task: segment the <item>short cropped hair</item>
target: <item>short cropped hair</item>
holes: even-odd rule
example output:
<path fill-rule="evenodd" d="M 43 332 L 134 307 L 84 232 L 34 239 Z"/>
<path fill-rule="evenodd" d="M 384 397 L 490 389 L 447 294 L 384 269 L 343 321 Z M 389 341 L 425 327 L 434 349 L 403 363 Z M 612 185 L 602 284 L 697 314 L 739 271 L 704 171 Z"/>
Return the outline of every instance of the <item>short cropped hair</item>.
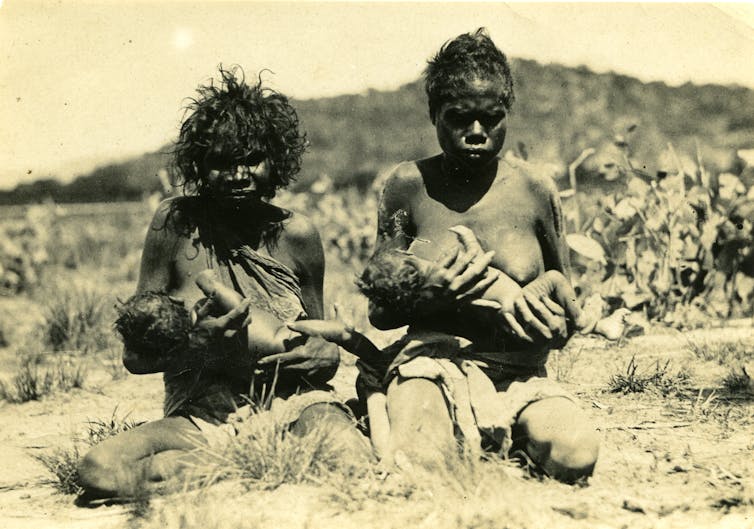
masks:
<path fill-rule="evenodd" d="M 500 82 L 503 92 L 503 104 L 509 110 L 514 100 L 513 81 L 507 57 L 492 41 L 485 28 L 479 28 L 473 33 L 463 34 L 445 43 L 434 57 L 430 59 L 424 73 L 426 93 L 428 97 L 430 118 L 434 121 L 437 110 L 443 103 L 461 97 L 467 92 L 470 83 L 478 78 Z"/>
<path fill-rule="evenodd" d="M 204 162 L 210 158 L 220 159 L 236 165 L 254 165 L 262 155 L 270 164 L 273 186 L 272 195 L 275 189 L 287 186 L 300 170 L 302 156 L 307 144 L 305 134 L 300 132 L 298 116 L 287 97 L 271 89 L 262 87 L 261 78 L 254 84 L 247 84 L 242 70 L 238 65 L 225 70 L 221 64 L 219 68 L 220 78 L 219 84 L 213 80 L 197 89 L 198 94 L 185 109 L 189 115 L 184 120 L 173 150 L 172 176 L 177 184 L 194 186 L 200 193 L 205 185 Z"/>

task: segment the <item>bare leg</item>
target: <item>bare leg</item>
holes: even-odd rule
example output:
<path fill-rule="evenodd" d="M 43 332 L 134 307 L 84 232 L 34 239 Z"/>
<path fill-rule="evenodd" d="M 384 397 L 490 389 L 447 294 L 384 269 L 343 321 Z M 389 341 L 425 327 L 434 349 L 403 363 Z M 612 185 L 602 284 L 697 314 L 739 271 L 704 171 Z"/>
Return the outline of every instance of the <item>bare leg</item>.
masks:
<path fill-rule="evenodd" d="M 163 481 L 179 474 L 186 465 L 197 461 L 197 455 L 190 452 L 196 448 L 206 444 L 206 440 L 192 422 L 183 417 L 170 417 L 142 425 L 112 437 L 93 447 L 79 463 L 78 469 L 81 483 L 85 490 L 83 499 L 112 498 L 133 495 L 136 488 L 144 486 L 151 482 Z"/>
<path fill-rule="evenodd" d="M 390 449 L 394 458 L 404 456 L 410 461 L 428 468 L 436 467 L 457 455 L 457 446 L 454 436 L 453 425 L 445 399 L 439 386 L 431 380 L 418 378 L 405 379 L 399 376 L 390 385 L 387 392 L 387 408 L 390 421 Z"/>
<path fill-rule="evenodd" d="M 303 436 L 316 431 L 326 431 L 334 446 L 341 456 L 343 462 L 355 464 L 364 463 L 373 460 L 373 455 L 366 437 L 359 432 L 352 418 L 343 410 L 332 404 L 323 403 L 310 406 L 304 409 L 296 422 L 292 425 L 291 430 L 295 435 Z"/>
<path fill-rule="evenodd" d="M 595 430 L 586 416 L 575 403 L 565 397 L 553 397 L 531 403 L 522 411 L 517 422 L 514 426 L 513 437 L 514 445 L 522 446 L 531 459 L 538 464 L 552 477 L 564 482 L 571 483 L 591 475 L 593 471 L 599 451 L 599 439 Z"/>

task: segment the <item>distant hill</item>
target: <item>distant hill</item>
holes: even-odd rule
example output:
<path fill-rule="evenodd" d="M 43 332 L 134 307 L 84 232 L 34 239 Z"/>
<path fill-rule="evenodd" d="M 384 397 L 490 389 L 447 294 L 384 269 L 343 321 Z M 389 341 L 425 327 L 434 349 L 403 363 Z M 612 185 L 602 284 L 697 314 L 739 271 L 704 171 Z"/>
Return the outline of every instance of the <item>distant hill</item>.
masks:
<path fill-rule="evenodd" d="M 679 87 L 670 87 L 661 82 L 643 83 L 634 78 L 612 73 L 597 74 L 584 67 L 572 68 L 556 65 L 542 65 L 530 60 L 514 60 L 512 65 L 516 82 L 516 101 L 509 121 L 506 148 L 524 151 L 533 159 L 563 164 L 572 161 L 586 147 L 602 148 L 633 124 L 638 125 L 629 139 L 633 158 L 653 165 L 670 141 L 679 152 L 695 155 L 697 141 L 706 164 L 719 169 L 729 169 L 735 162 L 734 149 L 754 147 L 754 90 L 740 87 L 686 84 Z M 363 94 L 295 101 L 302 123 L 311 143 L 297 186 L 304 189 L 321 174 L 328 174 L 337 186 L 368 185 L 379 171 L 400 161 L 429 155 L 438 151 L 433 127 L 430 123 L 422 84 L 417 81 L 394 91 L 369 91 Z M 150 153 L 123 163 L 104 166 L 63 186 L 52 179 L 21 185 L 12 191 L 0 192 L 0 204 L 32 202 L 48 197 L 60 202 L 131 200 L 161 188 L 157 175 L 169 158 L 166 154 Z"/>

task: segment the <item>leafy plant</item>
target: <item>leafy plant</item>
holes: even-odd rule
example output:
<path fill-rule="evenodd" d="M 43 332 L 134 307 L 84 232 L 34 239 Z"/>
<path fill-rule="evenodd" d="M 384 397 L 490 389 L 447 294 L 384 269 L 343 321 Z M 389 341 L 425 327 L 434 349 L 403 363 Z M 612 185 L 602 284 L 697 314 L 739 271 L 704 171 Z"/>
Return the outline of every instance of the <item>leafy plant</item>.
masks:
<path fill-rule="evenodd" d="M 699 154 L 693 175 L 683 167 L 670 144 L 668 148 L 669 157 L 677 162 L 674 172 L 659 172 L 655 177 L 634 168 L 628 157 L 628 145 L 624 140 L 621 145 L 625 152 L 625 188 L 600 199 L 601 211 L 583 226 L 583 233 L 569 236 L 568 243 L 581 259 L 588 262 L 577 281 L 583 296 L 595 290 L 614 307 L 643 308 L 649 318 L 677 326 L 703 322 L 710 317 L 730 317 L 736 304 L 739 312 L 751 313 L 754 299 L 754 282 L 748 279 L 754 275 L 754 232 L 752 224 L 754 209 L 754 191 L 734 174 L 712 174 L 705 171 Z"/>

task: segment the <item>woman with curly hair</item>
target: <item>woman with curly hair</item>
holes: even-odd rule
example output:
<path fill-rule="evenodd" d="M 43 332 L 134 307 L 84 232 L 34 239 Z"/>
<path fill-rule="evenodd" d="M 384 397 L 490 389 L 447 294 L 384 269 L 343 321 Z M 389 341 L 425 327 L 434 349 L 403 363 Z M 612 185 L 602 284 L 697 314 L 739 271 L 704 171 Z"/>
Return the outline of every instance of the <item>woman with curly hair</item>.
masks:
<path fill-rule="evenodd" d="M 80 462 L 79 471 L 85 499 L 121 497 L 133 494 L 133 487 L 169 479 L 206 451 L 195 449 L 232 436 L 228 417 L 259 397 L 262 387 L 267 394 L 272 390 L 292 432 L 304 435 L 315 426 L 335 431 L 345 450 L 367 455 L 367 447 L 344 408 L 334 398 L 327 383 L 334 375 L 339 361 L 337 347 L 319 338 L 308 338 L 287 329 L 286 323 L 301 319 L 323 317 L 324 253 L 319 235 L 309 218 L 269 203 L 276 190 L 289 184 L 299 170 L 307 140 L 299 131 L 297 114 L 284 95 L 256 84 L 245 84 L 240 68 L 220 69 L 220 81 L 201 86 L 189 106 L 174 149 L 173 178 L 184 187 L 183 196 L 167 199 L 158 207 L 144 244 L 136 295 L 123 306 L 116 326 L 124 340 L 124 364 L 132 374 L 163 373 L 165 386 L 164 418 L 126 431 L 94 447 Z M 231 292 L 232 303 L 222 303 L 220 292 Z"/>

